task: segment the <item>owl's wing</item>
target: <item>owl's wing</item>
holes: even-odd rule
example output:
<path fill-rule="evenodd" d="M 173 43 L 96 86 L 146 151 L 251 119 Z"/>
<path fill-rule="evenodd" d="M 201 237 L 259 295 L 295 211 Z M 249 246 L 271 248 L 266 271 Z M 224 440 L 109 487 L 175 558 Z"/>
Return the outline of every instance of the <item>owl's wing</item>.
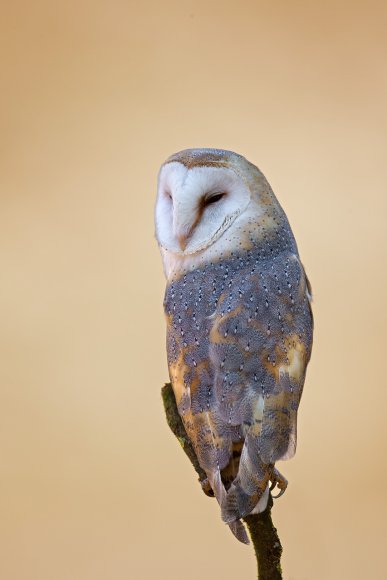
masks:
<path fill-rule="evenodd" d="M 267 487 L 275 461 L 293 456 L 296 446 L 296 427 L 297 411 L 303 387 L 306 369 L 311 354 L 313 323 L 310 302 L 310 286 L 301 263 L 295 254 L 284 253 L 275 258 L 260 262 L 241 280 L 239 290 L 220 297 L 217 310 L 210 333 L 210 356 L 215 372 L 214 386 L 217 411 L 224 422 L 237 432 L 233 444 L 238 445 L 238 437 L 243 441 L 238 470 L 227 492 L 227 497 L 222 506 L 222 518 L 229 523 L 251 512 Z"/>

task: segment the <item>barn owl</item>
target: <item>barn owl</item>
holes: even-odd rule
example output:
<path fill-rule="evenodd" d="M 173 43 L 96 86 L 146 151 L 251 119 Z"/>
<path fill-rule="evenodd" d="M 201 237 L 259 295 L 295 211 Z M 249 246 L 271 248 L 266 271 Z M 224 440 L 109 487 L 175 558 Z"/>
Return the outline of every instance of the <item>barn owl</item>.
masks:
<path fill-rule="evenodd" d="M 313 319 L 311 309 L 311 288 L 298 254 L 297 246 L 285 214 L 263 174 L 241 155 L 226 150 L 208 149 L 188 149 L 172 155 L 160 168 L 155 213 L 156 238 L 160 247 L 167 283 L 164 304 L 167 326 L 167 356 L 170 377 L 179 413 L 197 456 L 220 507 L 222 519 L 240 541 L 249 543 L 241 518 L 265 510 L 270 490 L 277 484 L 282 493 L 288 483 L 276 468 L 275 462 L 293 457 L 296 447 L 296 419 L 312 345 Z"/>

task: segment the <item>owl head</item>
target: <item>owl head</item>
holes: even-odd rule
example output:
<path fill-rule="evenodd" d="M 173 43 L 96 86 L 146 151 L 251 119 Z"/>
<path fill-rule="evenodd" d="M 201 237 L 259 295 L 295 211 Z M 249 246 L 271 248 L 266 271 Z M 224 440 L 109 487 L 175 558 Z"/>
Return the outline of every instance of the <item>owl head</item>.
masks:
<path fill-rule="evenodd" d="M 251 199 L 251 193 L 248 186 L 232 166 L 231 161 L 242 157 L 231 152 L 203 149 L 183 151 L 172 156 L 164 163 L 160 171 L 155 217 L 156 225 L 156 236 L 160 245 L 167 250 L 180 254 L 192 254 L 203 250 L 215 242 L 247 208 Z"/>
<path fill-rule="evenodd" d="M 162 166 L 159 173 L 157 198 L 155 212 L 156 237 L 164 255 L 173 255 L 175 261 L 205 253 L 216 244 L 216 251 L 231 249 L 238 244 L 246 247 L 259 233 L 260 223 L 265 228 L 275 227 L 275 216 L 282 211 L 268 183 L 262 173 L 242 156 L 230 151 L 214 149 L 188 149 L 172 155 Z"/>

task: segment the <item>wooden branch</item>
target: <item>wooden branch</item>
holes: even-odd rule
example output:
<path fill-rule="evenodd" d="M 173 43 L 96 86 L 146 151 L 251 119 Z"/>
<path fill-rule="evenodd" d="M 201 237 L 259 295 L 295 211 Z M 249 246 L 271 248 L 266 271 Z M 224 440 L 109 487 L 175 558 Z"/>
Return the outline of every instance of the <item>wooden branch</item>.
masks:
<path fill-rule="evenodd" d="M 257 559 L 258 575 L 258 580 L 282 580 L 282 575 L 280 561 L 282 551 L 282 547 L 276 529 L 273 524 L 271 516 L 271 511 L 273 504 L 273 500 L 270 494 L 268 505 L 265 511 L 259 514 L 250 515 L 243 518 L 249 531 Z M 179 441 L 179 443 L 190 460 L 198 475 L 203 490 L 206 495 L 213 496 L 206 474 L 199 464 L 194 450 L 185 430 L 184 426 L 178 412 L 174 395 L 171 384 L 167 383 L 162 389 L 162 395 L 167 422 L 170 428 Z"/>
<path fill-rule="evenodd" d="M 243 519 L 248 528 L 252 543 L 254 547 L 258 569 L 258 580 L 282 580 L 282 573 L 280 560 L 282 553 L 282 546 L 276 530 L 273 524 L 271 514 L 271 510 L 273 506 L 273 500 L 270 494 L 268 505 L 265 511 L 261 513 L 247 516 Z"/>

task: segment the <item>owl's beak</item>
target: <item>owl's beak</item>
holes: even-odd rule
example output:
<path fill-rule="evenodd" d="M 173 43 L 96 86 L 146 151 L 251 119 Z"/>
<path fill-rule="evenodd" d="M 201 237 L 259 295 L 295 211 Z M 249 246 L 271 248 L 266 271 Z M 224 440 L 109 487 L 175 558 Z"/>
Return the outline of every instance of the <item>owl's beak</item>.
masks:
<path fill-rule="evenodd" d="M 174 207 L 173 224 L 173 229 L 180 248 L 183 253 L 185 251 L 189 241 L 193 234 L 200 219 L 200 213 L 196 212 L 196 208 L 192 211 L 193 208 L 189 207 L 185 207 L 180 204 L 176 203 Z"/>
<path fill-rule="evenodd" d="M 185 251 L 188 241 L 191 232 L 188 232 L 188 234 L 181 234 L 177 236 L 177 239 L 181 250 L 184 251 Z"/>

